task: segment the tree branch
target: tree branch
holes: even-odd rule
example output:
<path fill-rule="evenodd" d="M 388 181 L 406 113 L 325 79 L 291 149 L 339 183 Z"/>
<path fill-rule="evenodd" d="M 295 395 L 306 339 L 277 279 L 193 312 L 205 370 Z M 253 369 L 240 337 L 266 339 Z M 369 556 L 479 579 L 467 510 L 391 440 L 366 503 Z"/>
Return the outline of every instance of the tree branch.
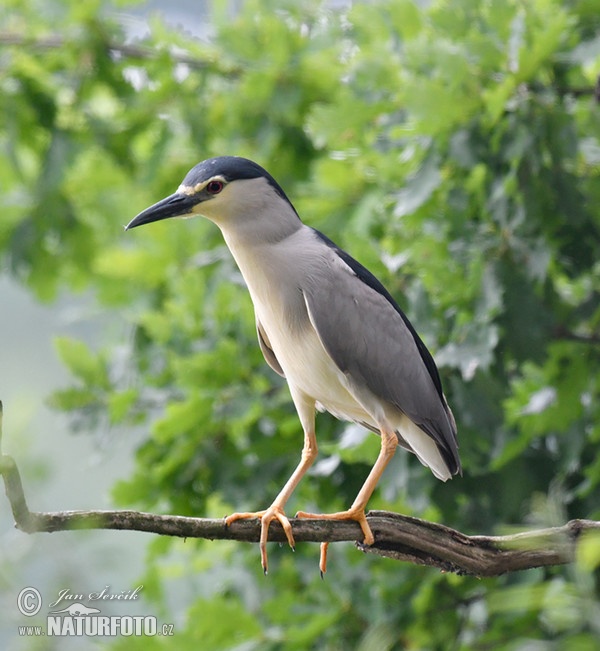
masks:
<path fill-rule="evenodd" d="M 45 37 L 32 38 L 22 33 L 0 31 L 0 45 L 15 46 L 25 46 L 45 50 L 61 49 L 69 41 L 60 35 L 52 35 Z M 109 53 L 123 58 L 144 61 L 157 59 L 163 50 L 137 44 L 130 44 L 107 40 L 106 49 Z M 190 69 L 200 70 L 219 65 L 222 74 L 235 77 L 241 73 L 240 68 L 232 65 L 225 68 L 218 62 L 208 57 L 202 58 L 171 49 L 169 55 L 175 63 L 187 65 Z"/>
<path fill-rule="evenodd" d="M 356 546 L 363 551 L 398 560 L 435 567 L 448 572 L 488 577 L 525 569 L 569 563 L 573 560 L 576 543 L 585 531 L 600 531 L 600 522 L 588 520 L 571 520 L 565 526 L 524 532 L 505 536 L 469 536 L 448 527 L 416 518 L 383 511 L 371 511 L 367 517 L 376 539 L 375 544 L 369 547 L 357 541 Z M 226 527 L 223 520 L 154 514 L 128 510 L 114 511 L 79 511 L 35 512 L 29 511 L 17 465 L 11 456 L 0 454 L 0 472 L 4 481 L 6 494 L 11 507 L 16 527 L 26 533 L 50 532 L 84 529 L 132 530 L 171 536 L 217 540 L 232 540 L 255 543 L 259 541 L 260 527 L 258 520 L 240 520 Z M 343 521 L 291 519 L 296 542 L 336 542 L 362 540 L 361 527 L 355 521 Z M 281 524 L 273 521 L 269 530 L 269 540 L 275 542 L 287 542 Z M 0 401 L 0 449 L 2 433 L 2 405 Z"/>
<path fill-rule="evenodd" d="M 600 345 L 600 335 L 594 334 L 583 335 L 574 332 L 563 326 L 557 326 L 554 330 L 553 335 L 555 339 L 561 339 L 585 344 L 596 345 Z M 599 87 L 599 102 L 600 100 L 600 85 Z"/>
<path fill-rule="evenodd" d="M 63 47 L 68 40 L 59 35 L 51 35 L 44 37 L 36 37 L 32 38 L 22 33 L 0 31 L 0 45 L 7 45 L 26 46 L 41 49 L 58 49 Z M 143 61 L 156 59 L 158 55 L 157 49 L 141 45 L 124 43 L 107 40 L 106 47 L 108 51 L 121 57 Z M 596 102 L 600 104 L 600 74 L 594 86 L 580 86 L 576 87 L 558 86 L 554 89 L 560 97 L 569 96 L 577 98 L 589 96 L 593 97 Z M 168 52 L 175 63 L 184 64 L 193 69 L 199 70 L 216 66 L 217 62 L 208 58 L 204 59 L 172 49 Z M 240 75 L 242 71 L 239 67 L 231 66 L 226 70 L 221 73 L 234 77 Z M 534 93 L 547 90 L 544 86 L 523 85 L 528 91 Z"/>

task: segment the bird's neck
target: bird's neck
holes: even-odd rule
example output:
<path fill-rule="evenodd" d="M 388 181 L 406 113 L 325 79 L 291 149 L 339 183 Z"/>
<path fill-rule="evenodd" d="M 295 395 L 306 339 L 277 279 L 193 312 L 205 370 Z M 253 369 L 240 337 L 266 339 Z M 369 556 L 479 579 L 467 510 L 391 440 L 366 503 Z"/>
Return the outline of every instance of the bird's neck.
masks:
<path fill-rule="evenodd" d="M 289 214 L 273 217 L 268 217 L 264 215 L 256 216 L 246 213 L 227 221 L 215 221 L 221 230 L 228 247 L 232 250 L 262 250 L 266 247 L 275 246 L 288 238 L 304 227 L 304 226 L 295 213 L 290 209 Z"/>
<path fill-rule="evenodd" d="M 281 262 L 279 252 L 282 243 L 288 236 L 275 240 L 266 241 L 262 238 L 255 238 L 253 233 L 249 234 L 235 230 L 222 229 L 224 239 L 251 292 L 257 283 L 271 282 L 277 278 L 277 269 Z"/>
<path fill-rule="evenodd" d="M 298 222 L 299 227 L 286 237 L 276 242 L 263 241 L 250 243 L 244 239 L 240 239 L 238 231 L 234 233 L 223 230 L 225 240 L 238 266 L 250 293 L 257 316 L 262 322 L 285 321 L 291 328 L 302 312 L 295 303 L 303 300 L 299 288 L 300 279 L 307 274 L 304 268 L 308 263 L 304 252 L 308 228 Z"/>
<path fill-rule="evenodd" d="M 306 228 L 292 208 L 284 205 L 279 213 L 273 214 L 265 210 L 247 211 L 240 211 L 229 219 L 217 222 L 227 245 L 230 250 L 249 286 L 254 275 L 270 274 L 272 269 L 276 280 L 277 271 L 288 266 L 285 257 L 294 251 L 290 242 Z"/>

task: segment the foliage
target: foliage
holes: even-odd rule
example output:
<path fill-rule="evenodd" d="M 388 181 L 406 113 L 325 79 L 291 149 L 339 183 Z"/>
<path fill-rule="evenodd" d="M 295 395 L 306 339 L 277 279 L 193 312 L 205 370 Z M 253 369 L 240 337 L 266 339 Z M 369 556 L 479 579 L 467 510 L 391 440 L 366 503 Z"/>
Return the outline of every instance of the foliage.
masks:
<path fill-rule="evenodd" d="M 410 0 L 382 0 L 341 9 L 318 3 L 248 1 L 235 13 L 219 2 L 213 7 L 214 35 L 207 44 L 157 21 L 139 50 L 118 50 L 126 38 L 114 6 L 11 0 L 3 7 L 5 32 L 24 36 L 26 46 L 3 45 L 0 60 L 0 177 L 3 185 L 0 242 L 3 265 L 44 301 L 67 289 L 92 292 L 103 307 L 132 323 L 132 338 L 94 351 L 68 339 L 57 341 L 57 352 L 73 373 L 73 385 L 51 397 L 55 407 L 75 413 L 90 427 L 105 420 L 124 429 L 146 423 L 149 434 L 137 452 L 136 471 L 113 492 L 118 504 L 183 514 L 214 516 L 268 504 L 296 464 L 301 445 L 300 428 L 283 381 L 266 367 L 256 344 L 251 303 L 217 230 L 204 221 L 160 223 L 124 235 L 120 229 L 137 211 L 172 192 L 190 166 L 211 155 L 238 154 L 256 159 L 275 175 L 306 220 L 329 235 L 379 275 L 399 300 L 435 355 L 458 425 L 465 476 L 442 486 L 409 455 L 399 453 L 370 506 L 413 513 L 474 533 L 495 532 L 511 524 L 555 524 L 571 517 L 599 518 L 600 356 L 600 112 L 592 94 L 600 56 L 600 7 L 593 1 L 439 0 L 422 9 Z M 197 573 L 198 595 L 175 639 L 143 640 L 144 648 L 195 648 L 202 639 L 215 649 L 388 649 L 593 649 L 600 642 L 597 540 L 585 546 L 574 567 L 481 581 L 361 556 L 350 546 L 333 547 L 326 582 L 318 580 L 316 548 L 272 549 L 272 573 L 264 580 L 253 546 L 155 541 L 145 580 L 158 600 L 175 581 L 172 572 Z M 338 510 L 351 502 L 377 452 L 377 439 L 326 416 L 318 416 L 321 462 L 299 488 L 288 509 Z M 60 34 L 60 48 L 47 42 Z"/>

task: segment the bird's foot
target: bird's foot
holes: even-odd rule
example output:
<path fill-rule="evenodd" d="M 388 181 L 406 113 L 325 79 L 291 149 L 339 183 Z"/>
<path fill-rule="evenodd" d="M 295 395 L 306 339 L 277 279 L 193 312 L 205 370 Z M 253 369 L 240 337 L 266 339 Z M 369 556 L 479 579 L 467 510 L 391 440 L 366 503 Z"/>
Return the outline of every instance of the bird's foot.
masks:
<path fill-rule="evenodd" d="M 226 517 L 224 522 L 227 526 L 236 521 L 242 519 L 260 519 L 261 523 L 261 529 L 259 546 L 261 558 L 261 563 L 265 576 L 268 572 L 268 559 L 266 545 L 268 538 L 268 531 L 270 523 L 274 520 L 279 521 L 283 529 L 289 544 L 293 551 L 295 550 L 295 541 L 293 536 L 292 527 L 282 508 L 274 504 L 265 510 L 256 512 L 245 512 L 235 513 Z"/>
<path fill-rule="evenodd" d="M 366 517 L 365 509 L 351 509 L 345 511 L 327 514 L 318 514 L 299 511 L 294 517 L 306 519 L 329 520 L 354 520 L 358 522 L 364 535 L 364 545 L 371 545 L 376 541 Z M 320 557 L 319 566 L 321 577 L 326 573 L 327 561 L 328 542 L 323 542 L 320 548 Z"/>

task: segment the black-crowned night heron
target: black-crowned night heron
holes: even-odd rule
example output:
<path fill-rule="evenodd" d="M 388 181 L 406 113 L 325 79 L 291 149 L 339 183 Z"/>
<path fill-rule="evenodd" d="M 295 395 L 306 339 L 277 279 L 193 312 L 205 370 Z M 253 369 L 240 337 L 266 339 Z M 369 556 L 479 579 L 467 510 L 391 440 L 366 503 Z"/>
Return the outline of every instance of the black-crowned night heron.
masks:
<path fill-rule="evenodd" d="M 358 521 L 367 545 L 373 544 L 374 537 L 365 515 L 365 507 L 398 444 L 416 455 L 443 482 L 461 471 L 454 418 L 443 393 L 438 370 L 430 354 L 404 313 L 375 276 L 321 233 L 303 224 L 291 202 L 274 178 L 258 164 L 244 158 L 227 156 L 208 159 L 191 169 L 175 193 L 141 212 L 127 225 L 127 229 L 170 217 L 203 215 L 219 227 L 249 289 L 254 306 L 259 344 L 266 360 L 275 372 L 285 377 L 305 435 L 300 463 L 269 508 L 263 511 L 233 514 L 226 518 L 227 525 L 238 519 L 261 518 L 260 550 L 263 569 L 267 571 L 266 545 L 269 525 L 275 519 L 280 522 L 293 549 L 293 530 L 284 512 L 287 500 L 316 457 L 315 409 L 326 410 L 338 418 L 358 423 L 381 435 L 381 452 L 350 509 L 328 515 L 299 512 L 296 517 Z M 320 569 L 325 572 L 327 544 L 322 543 Z"/>

